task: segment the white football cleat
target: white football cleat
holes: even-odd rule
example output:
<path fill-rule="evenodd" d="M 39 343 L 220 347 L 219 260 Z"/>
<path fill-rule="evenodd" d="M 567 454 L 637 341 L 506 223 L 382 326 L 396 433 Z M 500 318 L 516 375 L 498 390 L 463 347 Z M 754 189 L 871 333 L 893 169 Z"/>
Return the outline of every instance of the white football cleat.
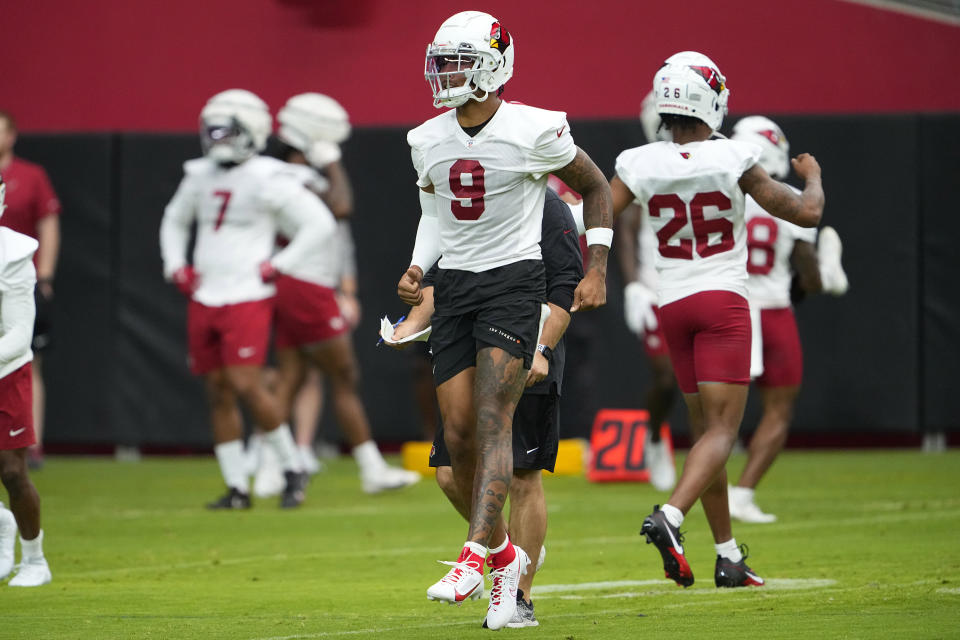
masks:
<path fill-rule="evenodd" d="M 483 580 L 482 567 L 482 562 L 472 561 L 459 561 L 453 562 L 439 561 L 444 564 L 452 567 L 443 578 L 429 587 L 426 592 L 429 600 L 443 601 L 452 604 L 461 605 L 464 601 L 478 599 L 482 593 Z"/>
<path fill-rule="evenodd" d="M 837 232 L 831 227 L 827 226 L 820 229 L 818 236 L 817 251 L 823 292 L 836 296 L 843 296 L 849 288 L 848 280 L 841 263 L 842 249 L 842 243 Z"/>
<path fill-rule="evenodd" d="M 267 498 L 280 495 L 286 487 L 286 480 L 276 452 L 272 447 L 262 446 L 260 453 L 259 466 L 254 477 L 253 494 L 260 498 Z"/>
<path fill-rule="evenodd" d="M 45 557 L 42 556 L 38 558 L 26 559 L 21 562 L 19 570 L 16 575 L 12 578 L 8 584 L 12 587 L 35 587 L 50 583 L 52 579 L 52 575 Z"/>
<path fill-rule="evenodd" d="M 3 503 L 0 503 L 0 580 L 6 578 L 13 569 L 15 558 L 15 543 L 18 530 L 16 522 L 12 512 L 3 507 Z"/>
<path fill-rule="evenodd" d="M 386 465 L 375 471 L 361 473 L 363 491 L 368 494 L 376 494 L 384 491 L 400 489 L 418 483 L 421 477 L 418 472 Z"/>
<path fill-rule="evenodd" d="M 776 521 L 777 517 L 773 514 L 764 513 L 755 503 L 753 497 L 753 490 L 747 488 L 737 487 L 728 487 L 728 495 L 730 516 L 743 522 L 750 523 L 771 523 Z"/>
<path fill-rule="evenodd" d="M 667 491 L 673 488 L 676 482 L 676 472 L 673 458 L 665 440 L 661 439 L 659 442 L 655 443 L 648 439 L 645 446 L 645 460 L 646 466 L 650 473 L 650 484 L 659 491 Z"/>
<path fill-rule="evenodd" d="M 517 594 L 520 575 L 525 575 L 530 561 L 526 553 L 518 545 L 513 545 L 515 550 L 515 559 L 506 566 L 498 569 L 492 569 L 490 575 L 492 582 L 486 619 L 482 625 L 486 628 L 497 630 L 503 628 L 514 618 L 517 606 Z"/>

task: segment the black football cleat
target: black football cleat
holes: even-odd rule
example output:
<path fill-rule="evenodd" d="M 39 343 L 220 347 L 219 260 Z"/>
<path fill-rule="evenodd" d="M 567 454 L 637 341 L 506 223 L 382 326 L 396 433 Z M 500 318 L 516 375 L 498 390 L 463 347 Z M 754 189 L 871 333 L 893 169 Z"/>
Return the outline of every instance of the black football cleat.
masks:
<path fill-rule="evenodd" d="M 754 573 L 752 569 L 745 562 L 748 556 L 748 549 L 745 544 L 741 544 L 740 549 L 743 556 L 740 561 L 736 562 L 718 555 L 715 570 L 715 583 L 717 587 L 726 588 L 753 586 L 763 586 L 765 583 L 763 579 Z"/>
<path fill-rule="evenodd" d="M 251 508 L 251 500 L 249 495 L 231 487 L 222 497 L 206 505 L 207 509 L 214 510 L 241 510 Z"/>
<path fill-rule="evenodd" d="M 643 522 L 640 534 L 645 536 L 648 544 L 654 544 L 662 556 L 665 576 L 685 588 L 691 586 L 694 582 L 694 577 L 691 569 L 684 555 L 683 543 L 683 534 L 668 522 L 664 513 L 660 510 L 659 505 L 656 505 L 652 514 L 646 517 Z"/>
<path fill-rule="evenodd" d="M 281 508 L 295 508 L 300 506 L 305 500 L 305 489 L 309 480 L 309 474 L 305 472 L 286 471 L 284 474 L 286 481 L 286 486 L 282 494 L 280 504 Z"/>

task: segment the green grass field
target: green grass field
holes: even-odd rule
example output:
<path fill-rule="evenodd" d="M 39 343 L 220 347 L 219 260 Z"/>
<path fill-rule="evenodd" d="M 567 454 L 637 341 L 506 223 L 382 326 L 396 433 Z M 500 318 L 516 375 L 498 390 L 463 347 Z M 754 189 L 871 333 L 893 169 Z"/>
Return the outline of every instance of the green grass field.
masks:
<path fill-rule="evenodd" d="M 210 513 L 199 507 L 221 491 L 218 469 L 212 458 L 150 459 L 135 465 L 100 459 L 53 458 L 34 478 L 43 497 L 45 548 L 54 576 L 53 584 L 33 590 L 0 586 L 0 638 L 226 638 L 248 640 L 343 637 L 432 638 L 490 637 L 481 627 L 486 601 L 454 607 L 427 601 L 424 590 L 446 570 L 435 561 L 455 559 L 467 531 L 429 478 L 405 492 L 370 497 L 361 492 L 353 461 L 344 457 L 313 479 L 307 505 L 299 511 L 282 512 L 273 500 L 259 501 L 249 513 Z M 787 452 L 761 487 L 758 503 L 781 518 L 773 525 L 734 525 L 737 539 L 750 545 L 752 567 L 770 582 L 765 588 L 718 591 L 713 585 L 714 549 L 701 508 L 695 507 L 685 522 L 687 554 L 698 582 L 686 591 L 663 579 L 659 555 L 636 534 L 643 518 L 663 497 L 647 485 L 591 485 L 581 478 L 546 477 L 550 518 L 547 561 L 533 592 L 541 627 L 499 633 L 544 638 L 637 638 L 654 632 L 670 638 L 960 638 L 960 452 L 926 456 L 917 452 Z M 743 456 L 731 459 L 730 470 L 739 471 Z"/>

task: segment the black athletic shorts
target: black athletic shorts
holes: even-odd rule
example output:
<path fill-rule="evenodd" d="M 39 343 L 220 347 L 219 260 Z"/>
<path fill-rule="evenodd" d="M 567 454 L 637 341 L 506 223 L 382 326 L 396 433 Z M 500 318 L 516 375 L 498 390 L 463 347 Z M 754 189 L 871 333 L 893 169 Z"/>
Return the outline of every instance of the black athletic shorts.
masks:
<path fill-rule="evenodd" d="M 531 367 L 536 344 L 542 303 L 545 299 L 545 273 L 543 263 L 537 260 L 526 260 L 478 273 L 456 270 L 438 269 L 434 291 L 435 304 L 430 341 L 433 358 L 434 382 L 438 386 L 464 370 L 476 365 L 476 355 L 483 348 L 491 346 L 501 348 L 514 357 L 523 359 L 524 369 Z"/>
<path fill-rule="evenodd" d="M 555 387 L 550 394 L 524 394 L 519 401 L 514 415 L 512 432 L 514 469 L 529 470 L 545 469 L 553 473 L 557 457 L 559 434 L 559 399 Z M 444 440 L 444 431 L 442 425 L 437 430 L 430 454 L 429 463 L 430 467 L 451 466 L 450 456 Z"/>

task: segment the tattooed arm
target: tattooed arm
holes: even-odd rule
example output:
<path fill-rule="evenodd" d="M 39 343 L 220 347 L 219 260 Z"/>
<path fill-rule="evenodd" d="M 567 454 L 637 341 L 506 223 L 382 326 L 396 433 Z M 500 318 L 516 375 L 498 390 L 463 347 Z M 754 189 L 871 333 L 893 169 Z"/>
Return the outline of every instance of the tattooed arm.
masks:
<path fill-rule="evenodd" d="M 798 175 L 805 180 L 805 188 L 799 196 L 785 185 L 771 178 L 763 168 L 756 164 L 745 172 L 738 181 L 742 191 L 752 196 L 761 207 L 772 215 L 802 227 L 816 227 L 821 220 L 825 199 L 821 183 L 821 169 L 813 156 L 808 154 L 802 154 L 790 161 Z"/>
<path fill-rule="evenodd" d="M 609 186 L 601 171 L 583 150 L 578 148 L 576 156 L 568 165 L 555 172 L 556 176 L 582 196 L 584 205 L 584 220 L 587 230 L 594 228 L 603 228 L 612 229 L 612 198 Z M 589 262 L 587 274 L 577 287 L 571 311 L 588 310 L 602 306 L 606 301 L 606 291 L 605 280 L 609 247 L 601 244 L 593 244 L 588 246 Z"/>

